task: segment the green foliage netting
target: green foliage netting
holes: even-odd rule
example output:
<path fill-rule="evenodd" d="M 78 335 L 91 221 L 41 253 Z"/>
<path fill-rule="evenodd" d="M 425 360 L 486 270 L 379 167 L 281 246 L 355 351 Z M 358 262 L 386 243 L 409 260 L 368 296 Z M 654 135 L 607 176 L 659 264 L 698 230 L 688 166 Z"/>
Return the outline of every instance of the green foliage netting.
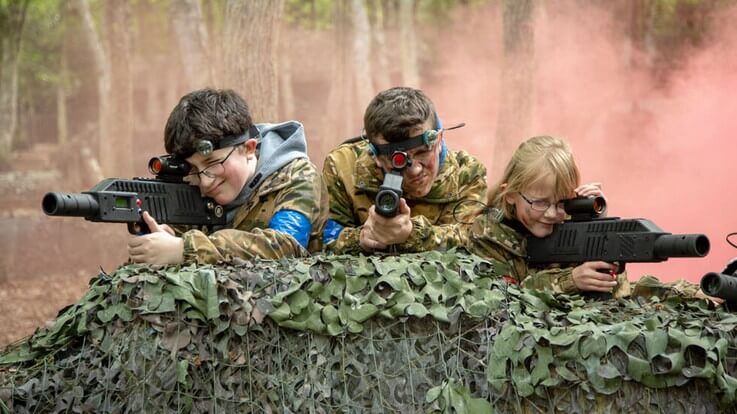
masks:
<path fill-rule="evenodd" d="M 160 412 L 165 411 L 192 412 L 349 412 L 518 411 L 605 412 L 714 412 L 720 410 L 736 412 L 737 368 L 736 315 L 708 309 L 704 303 L 677 297 L 596 302 L 579 297 L 523 290 L 497 279 L 492 263 L 461 253 L 434 253 L 381 257 L 330 256 L 296 260 L 246 262 L 231 266 L 168 268 L 127 266 L 93 280 L 85 298 L 60 313 L 54 325 L 7 349 L 0 358 L 0 409 L 15 412 Z"/>

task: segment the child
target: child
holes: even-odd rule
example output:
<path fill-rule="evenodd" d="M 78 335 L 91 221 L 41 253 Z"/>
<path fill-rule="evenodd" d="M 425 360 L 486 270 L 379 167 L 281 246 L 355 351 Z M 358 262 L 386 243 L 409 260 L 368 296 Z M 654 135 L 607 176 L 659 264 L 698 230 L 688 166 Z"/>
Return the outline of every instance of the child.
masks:
<path fill-rule="evenodd" d="M 554 225 L 563 221 L 566 217 L 561 200 L 579 196 L 604 196 L 599 183 L 580 185 L 580 174 L 569 146 L 561 140 L 550 136 L 537 136 L 529 139 L 518 147 L 507 166 L 499 183 L 490 190 L 489 201 L 492 211 L 477 218 L 471 227 L 467 248 L 473 253 L 509 264 L 509 275 L 525 287 L 535 289 L 549 289 L 556 293 L 596 292 L 611 293 L 614 298 L 631 295 L 631 288 L 624 272 L 613 278 L 611 272 L 616 271 L 616 265 L 601 261 L 587 262 L 573 267 L 561 268 L 554 265 L 544 269 L 529 268 L 526 262 L 526 236 L 545 237 L 552 233 Z M 684 295 L 704 297 L 696 285 L 683 281 L 665 285 L 670 290 Z"/>
<path fill-rule="evenodd" d="M 324 164 L 323 173 L 330 195 L 330 215 L 324 237 L 327 250 L 338 253 L 354 253 L 392 250 L 397 253 L 417 252 L 463 245 L 457 222 L 469 221 L 480 212 L 486 192 L 486 169 L 478 160 L 465 152 L 449 150 L 443 138 L 444 129 L 429 98 L 420 90 L 403 87 L 396 87 L 381 92 L 369 103 L 364 115 L 365 139 L 355 140 L 342 144 L 328 154 Z M 402 172 L 402 197 L 399 201 L 398 213 L 393 217 L 386 217 L 378 213 L 374 205 L 376 195 L 387 173 L 392 171 L 391 157 L 399 151 L 411 162 Z"/>
<path fill-rule="evenodd" d="M 234 259 L 294 257 L 304 256 L 320 248 L 320 239 L 327 216 L 327 191 L 319 173 L 308 159 L 303 126 L 295 120 L 279 124 L 253 124 L 247 103 L 232 90 L 202 89 L 185 95 L 171 113 L 165 128 L 165 146 L 168 153 L 187 160 L 192 170 L 185 180 L 199 187 L 203 195 L 211 198 L 226 208 L 227 225 L 209 235 L 200 230 L 176 231 L 166 225 L 160 225 L 145 211 L 142 216 L 151 230 L 150 234 L 130 237 L 128 245 L 129 257 L 135 263 L 176 264 L 185 262 L 208 263 Z"/>

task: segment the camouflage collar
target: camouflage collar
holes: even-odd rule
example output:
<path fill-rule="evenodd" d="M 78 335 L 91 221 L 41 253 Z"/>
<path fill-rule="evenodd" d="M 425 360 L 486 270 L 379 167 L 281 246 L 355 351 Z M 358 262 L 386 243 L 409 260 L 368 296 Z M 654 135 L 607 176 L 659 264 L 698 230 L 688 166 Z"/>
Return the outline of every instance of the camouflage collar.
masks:
<path fill-rule="evenodd" d="M 486 230 L 488 234 L 492 235 L 492 240 L 499 246 L 513 255 L 524 257 L 526 256 L 526 250 L 527 242 L 525 232 L 518 231 L 515 227 L 514 221 L 507 220 L 505 219 L 500 222 L 489 218 L 489 223 L 492 229 Z"/>
<path fill-rule="evenodd" d="M 459 167 L 455 152 L 451 151 L 447 151 L 447 155 L 429 193 L 424 197 L 417 199 L 407 196 L 405 197 L 409 200 L 421 201 L 426 203 L 441 204 L 455 202 L 460 200 L 460 195 L 459 190 L 460 186 L 458 173 Z M 357 189 L 370 194 L 376 194 L 382 183 L 384 175 L 383 171 L 377 166 L 373 158 L 368 152 L 366 142 L 357 143 L 358 154 L 354 171 L 354 182 Z"/>

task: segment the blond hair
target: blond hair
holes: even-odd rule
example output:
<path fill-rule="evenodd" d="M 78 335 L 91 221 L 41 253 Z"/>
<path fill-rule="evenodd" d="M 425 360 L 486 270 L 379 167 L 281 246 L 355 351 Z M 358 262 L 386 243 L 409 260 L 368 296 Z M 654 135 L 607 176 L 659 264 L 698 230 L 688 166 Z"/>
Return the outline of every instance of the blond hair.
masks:
<path fill-rule="evenodd" d="M 538 181 L 552 175 L 555 179 L 555 196 L 558 200 L 568 198 L 579 184 L 580 175 L 571 150 L 568 144 L 562 140 L 551 136 L 537 136 L 531 138 L 519 145 L 506 167 L 502 178 L 491 190 L 489 194 L 489 205 L 501 210 L 505 217 L 509 219 L 515 218 L 514 206 L 504 201 L 508 194 L 522 192 Z"/>

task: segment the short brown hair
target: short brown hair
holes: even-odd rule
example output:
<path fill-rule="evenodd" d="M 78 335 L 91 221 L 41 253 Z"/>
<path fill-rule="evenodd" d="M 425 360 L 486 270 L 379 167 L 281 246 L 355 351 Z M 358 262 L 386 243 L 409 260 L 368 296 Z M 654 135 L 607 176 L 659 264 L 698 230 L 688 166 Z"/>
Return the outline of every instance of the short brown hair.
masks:
<path fill-rule="evenodd" d="M 364 114 L 364 127 L 366 136 L 370 140 L 380 134 L 388 142 L 398 142 L 409 138 L 409 131 L 429 120 L 433 121 L 434 126 L 437 122 L 434 105 L 430 99 L 420 90 L 406 87 L 395 87 L 381 92 L 372 99 Z"/>
<path fill-rule="evenodd" d="M 217 145 L 223 137 L 243 135 L 252 127 L 253 121 L 247 104 L 244 99 L 233 90 L 219 90 L 206 88 L 194 91 L 183 96 L 170 114 L 166 124 L 164 134 L 165 148 L 167 152 L 184 158 L 191 156 L 195 151 L 196 141 L 206 139 Z"/>

